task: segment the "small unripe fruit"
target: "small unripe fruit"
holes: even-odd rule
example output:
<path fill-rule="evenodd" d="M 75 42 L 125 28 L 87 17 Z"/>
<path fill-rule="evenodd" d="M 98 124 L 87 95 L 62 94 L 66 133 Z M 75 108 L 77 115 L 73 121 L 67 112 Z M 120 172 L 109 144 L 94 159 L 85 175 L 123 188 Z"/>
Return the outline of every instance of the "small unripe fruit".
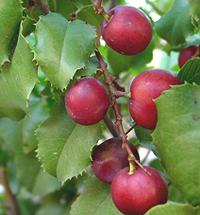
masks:
<path fill-rule="evenodd" d="M 65 103 L 66 109 L 70 117 L 76 122 L 83 125 L 90 125 L 98 123 L 99 121 L 103 119 L 109 107 L 110 102 L 109 101 L 109 97 L 107 92 L 101 82 L 94 78 L 90 77 L 85 77 L 76 82 L 67 93 L 65 97 Z"/>
<path fill-rule="evenodd" d="M 101 144 L 94 147 L 92 153 L 92 168 L 97 178 L 104 182 L 108 183 L 112 183 L 113 178 L 116 174 L 118 172 L 122 169 L 129 166 L 128 157 L 128 155 L 126 149 L 122 148 L 122 140 L 119 138 L 112 138 L 107 140 Z M 129 146 L 135 156 L 138 161 L 139 159 L 139 155 L 136 148 L 131 144 L 129 144 Z"/>
<path fill-rule="evenodd" d="M 131 98 L 129 104 L 129 110 L 132 117 L 139 126 L 149 129 L 154 129 L 156 125 L 157 121 L 157 109 L 153 99 L 155 99 L 160 96 L 163 92 L 163 91 L 167 90 L 171 88 L 171 85 L 177 85 L 181 83 L 179 79 L 175 76 L 168 72 L 160 69 L 154 69 L 156 70 L 152 70 L 146 71 L 137 76 L 132 82 L 130 89 L 131 93 Z"/>
<path fill-rule="evenodd" d="M 180 68 L 184 66 L 185 63 L 189 60 L 193 58 L 198 57 L 200 56 L 200 46 L 190 46 L 185 48 L 180 52 L 178 61 Z"/>
<path fill-rule="evenodd" d="M 128 215 L 144 215 L 148 210 L 157 205 L 166 203 L 168 198 L 168 188 L 166 183 L 157 170 L 149 167 L 145 167 L 146 169 L 151 175 L 149 175 L 142 170 L 139 166 L 132 175 L 129 175 L 128 168 L 123 169 L 117 173 L 112 182 L 112 197 L 113 201 L 116 206 L 123 214 Z"/>
<path fill-rule="evenodd" d="M 118 6 L 110 10 L 109 14 L 111 17 L 109 21 L 104 21 L 102 25 L 102 35 L 107 45 L 116 51 L 124 55 L 132 55 L 137 54 L 143 51 L 147 47 L 151 40 L 152 36 L 152 27 L 150 22 L 143 12 L 133 7 L 127 6 Z"/>

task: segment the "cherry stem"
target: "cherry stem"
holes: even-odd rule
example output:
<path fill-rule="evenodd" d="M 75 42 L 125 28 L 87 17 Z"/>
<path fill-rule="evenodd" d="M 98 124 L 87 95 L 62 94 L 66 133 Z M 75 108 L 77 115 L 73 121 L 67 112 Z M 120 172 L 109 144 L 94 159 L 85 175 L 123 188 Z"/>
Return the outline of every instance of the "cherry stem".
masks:
<path fill-rule="evenodd" d="M 102 5 L 102 0 L 97 0 L 97 2 L 95 6 L 94 4 L 94 9 L 96 13 L 97 14 L 102 15 L 107 22 L 110 20 L 110 15 L 107 13 L 105 11 Z"/>
<path fill-rule="evenodd" d="M 132 175 L 133 175 L 135 171 L 136 168 L 134 163 L 132 162 L 131 161 L 128 157 L 129 163 L 129 173 L 127 174 Z"/>
<path fill-rule="evenodd" d="M 4 167 L 0 167 L 0 184 L 2 184 L 4 188 L 5 192 L 6 200 L 6 204 L 7 214 L 10 215 L 20 215 L 20 214 L 17 203 L 15 195 L 13 194 L 9 185 L 6 169 Z"/>
<path fill-rule="evenodd" d="M 115 76 L 111 76 L 111 78 L 113 82 L 113 84 L 114 84 L 116 89 L 119 91 L 125 92 L 125 88 L 122 86 L 117 82 L 117 78 Z"/>
<path fill-rule="evenodd" d="M 115 117 L 116 120 L 115 125 L 121 138 L 122 138 L 122 147 L 126 149 L 128 154 L 128 158 L 130 165 L 130 169 L 129 173 L 134 174 L 132 173 L 131 173 L 133 169 L 133 165 L 137 164 L 140 167 L 148 174 L 150 174 L 136 158 L 133 153 L 128 144 L 128 139 L 123 127 L 122 120 L 121 112 L 119 106 L 117 102 L 117 99 L 115 95 L 116 90 L 115 89 L 115 85 L 114 85 L 110 74 L 107 69 L 107 65 L 103 58 L 101 54 L 97 49 L 95 52 L 96 56 L 99 61 L 101 69 L 104 75 L 105 81 L 105 82 L 108 86 L 109 91 L 111 96 L 111 101 L 112 107 L 114 111 Z"/>
<path fill-rule="evenodd" d="M 110 132 L 113 136 L 114 137 L 119 137 L 119 134 L 114 125 L 112 121 L 107 114 L 104 118 L 104 121 L 108 128 Z"/>
<path fill-rule="evenodd" d="M 37 5 L 41 8 L 45 15 L 46 15 L 50 12 L 48 4 L 46 4 L 44 0 L 34 0 Z"/>
<path fill-rule="evenodd" d="M 126 131 L 126 135 L 127 135 L 138 125 L 136 123 Z"/>

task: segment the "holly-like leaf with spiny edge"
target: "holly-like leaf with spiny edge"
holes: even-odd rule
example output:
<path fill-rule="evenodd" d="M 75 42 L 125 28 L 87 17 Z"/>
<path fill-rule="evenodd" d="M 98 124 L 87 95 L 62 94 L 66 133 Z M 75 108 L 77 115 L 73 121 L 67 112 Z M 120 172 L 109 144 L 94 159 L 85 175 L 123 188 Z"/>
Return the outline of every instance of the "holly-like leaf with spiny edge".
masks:
<path fill-rule="evenodd" d="M 38 128 L 37 132 L 37 136 L 39 143 L 37 151 L 40 160 L 44 169 L 52 175 L 56 176 L 63 184 L 66 180 L 83 173 L 90 164 L 90 151 L 92 147 L 96 144 L 100 137 L 99 133 L 100 129 L 100 125 L 88 126 L 82 126 L 75 123 L 67 116 L 66 111 L 63 104 L 57 106 L 51 116 Z"/>
<path fill-rule="evenodd" d="M 30 49 L 22 33 L 22 23 L 21 28 L 16 48 L 15 49 L 11 63 L 5 66 L 0 74 L 0 84 L 1 88 L 0 93 L 0 117 L 8 117 L 14 120 L 21 120 L 28 112 L 28 100 L 31 93 L 37 81 L 36 68 L 35 64 L 33 61 L 33 54 Z"/>
<path fill-rule="evenodd" d="M 183 194 L 186 200 L 195 206 L 200 204 L 200 175 L 198 169 L 199 169 L 200 157 L 200 146 L 199 142 L 200 138 L 200 122 L 199 124 L 200 116 L 200 86 L 196 85 L 187 84 L 185 85 L 181 85 L 164 92 L 164 94 L 156 100 L 156 103 L 158 111 L 158 120 L 156 128 L 153 134 L 153 142 L 156 146 L 166 170 L 170 177 L 173 185 L 179 189 Z"/>
<path fill-rule="evenodd" d="M 187 62 L 180 71 L 178 75 L 179 79 L 183 81 L 185 81 L 189 83 L 193 83 L 200 84 L 200 58 L 197 58 L 193 59 Z"/>
<path fill-rule="evenodd" d="M 35 57 L 37 61 L 51 83 L 56 87 L 62 90 L 67 87 L 68 83 L 72 79 L 74 75 L 77 70 L 85 67 L 88 61 L 91 54 L 95 48 L 95 42 L 96 36 L 95 29 L 90 26 L 86 24 L 82 21 L 78 20 L 72 22 L 68 22 L 64 17 L 58 14 L 54 13 L 50 13 L 49 15 L 42 17 L 39 21 L 36 26 L 36 38 Z"/>

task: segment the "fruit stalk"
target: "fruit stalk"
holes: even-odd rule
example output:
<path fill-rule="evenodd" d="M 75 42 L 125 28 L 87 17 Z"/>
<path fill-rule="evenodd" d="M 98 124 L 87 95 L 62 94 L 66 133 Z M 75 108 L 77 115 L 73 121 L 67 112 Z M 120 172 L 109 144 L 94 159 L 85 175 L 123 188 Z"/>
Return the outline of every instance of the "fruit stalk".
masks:
<path fill-rule="evenodd" d="M 94 7 L 95 12 L 98 14 L 102 15 L 105 19 L 107 21 L 111 20 L 110 19 L 110 15 L 107 13 L 105 11 L 102 5 L 102 0 L 97 0 L 97 2 L 95 6 Z"/>
<path fill-rule="evenodd" d="M 46 15 L 50 12 L 48 4 L 46 4 L 44 0 L 35 0 L 35 3 L 41 8 L 45 15 Z"/>
<path fill-rule="evenodd" d="M 135 163 L 139 166 L 148 174 L 150 174 L 136 158 L 132 152 L 128 144 L 127 136 L 124 130 L 122 123 L 122 118 L 119 106 L 117 102 L 117 99 L 115 95 L 115 86 L 113 83 L 111 76 L 108 71 L 107 69 L 107 65 L 102 56 L 98 50 L 96 50 L 95 53 L 98 60 L 99 60 L 100 66 L 104 75 L 105 81 L 105 82 L 108 86 L 110 93 L 111 97 L 111 101 L 112 107 L 113 108 L 116 120 L 115 124 L 118 131 L 122 139 L 122 147 L 124 147 L 127 151 L 128 155 L 128 159 L 130 164 L 129 174 L 133 174 L 134 169 L 133 166 Z"/>
<path fill-rule="evenodd" d="M 126 136 L 127 135 L 135 128 L 137 124 L 135 123 L 134 125 L 129 128 L 126 132 Z"/>

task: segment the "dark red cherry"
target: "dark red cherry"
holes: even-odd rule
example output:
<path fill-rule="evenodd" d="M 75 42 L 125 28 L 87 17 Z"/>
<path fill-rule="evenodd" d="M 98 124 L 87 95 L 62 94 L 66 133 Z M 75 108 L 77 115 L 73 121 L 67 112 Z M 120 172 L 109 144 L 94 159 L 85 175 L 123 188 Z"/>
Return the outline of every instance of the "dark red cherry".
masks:
<path fill-rule="evenodd" d="M 119 170 L 123 169 L 124 167 L 128 167 L 129 165 L 128 159 L 128 155 L 126 150 L 122 148 L 122 140 L 119 138 L 112 138 L 107 140 L 101 144 L 94 147 L 92 153 L 92 168 L 97 178 L 104 182 L 109 183 L 111 183 L 113 178 Z M 139 155 L 136 148 L 131 144 L 129 144 L 130 147 L 133 153 L 138 160 L 139 160 Z"/>
<path fill-rule="evenodd" d="M 179 63 L 180 68 L 184 66 L 185 63 L 189 60 L 193 58 L 198 57 L 200 56 L 200 46 L 190 46 L 188 47 L 187 47 L 183 49 L 182 50 L 179 55 L 178 63 Z"/>
<path fill-rule="evenodd" d="M 128 168 L 122 169 L 124 170 L 119 171 L 113 179 L 112 184 L 112 197 L 113 201 L 116 206 L 123 214 L 128 215 L 144 215 L 148 210 L 157 205 L 166 203 L 168 198 L 168 188 L 166 183 L 157 170 L 149 167 L 145 167 L 151 175 L 151 176 L 144 172 L 139 166 L 132 175 L 129 175 Z"/>
<path fill-rule="evenodd" d="M 116 51 L 124 55 L 132 55 L 137 54 L 143 51 L 147 47 L 151 40 L 152 36 L 152 27 L 150 22 L 143 12 L 133 7 L 127 6 L 118 6 L 110 10 L 109 14 L 111 17 L 109 21 L 104 21 L 102 25 L 102 35 L 107 45 Z"/>
<path fill-rule="evenodd" d="M 109 107 L 110 102 L 109 101 L 109 97 L 107 92 L 101 82 L 94 78 L 90 77 L 85 77 L 76 82 L 67 93 L 65 97 L 65 103 L 66 109 L 70 117 L 75 121 L 80 124 L 85 125 L 90 125 L 98 123 L 99 121 L 103 119 Z"/>
<path fill-rule="evenodd" d="M 167 90 L 171 88 L 171 85 L 177 85 L 181 83 L 179 79 L 175 76 L 168 72 L 160 69 L 154 69 L 156 70 L 152 70 L 146 71 L 140 74 L 133 80 L 130 88 L 131 94 L 131 98 L 129 104 L 129 110 L 132 117 L 138 125 L 148 129 L 154 129 L 156 125 L 157 121 L 157 109 L 153 99 L 155 99 L 160 96 L 163 92 L 163 91 Z"/>

